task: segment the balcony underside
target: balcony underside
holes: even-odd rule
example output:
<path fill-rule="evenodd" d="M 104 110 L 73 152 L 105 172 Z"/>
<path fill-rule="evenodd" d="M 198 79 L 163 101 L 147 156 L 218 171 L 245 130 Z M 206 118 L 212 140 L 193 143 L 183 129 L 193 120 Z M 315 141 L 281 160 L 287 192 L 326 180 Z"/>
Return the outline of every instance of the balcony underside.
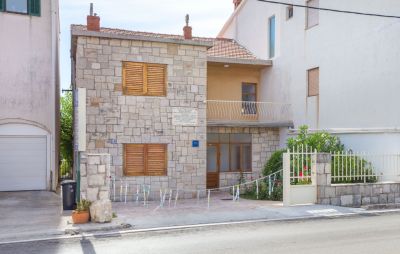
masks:
<path fill-rule="evenodd" d="M 294 126 L 292 121 L 251 121 L 231 120 L 208 120 L 207 122 L 207 126 L 214 127 L 292 127 Z"/>

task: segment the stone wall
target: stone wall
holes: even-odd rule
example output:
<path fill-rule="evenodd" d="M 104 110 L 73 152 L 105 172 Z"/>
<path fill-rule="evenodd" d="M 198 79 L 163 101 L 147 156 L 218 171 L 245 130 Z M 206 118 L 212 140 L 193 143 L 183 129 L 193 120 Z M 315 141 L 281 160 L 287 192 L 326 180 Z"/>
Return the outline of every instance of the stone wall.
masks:
<path fill-rule="evenodd" d="M 327 205 L 358 207 L 365 205 L 377 204 L 400 203 L 400 183 L 378 183 L 344 184 L 331 184 L 331 154 L 318 154 L 316 159 L 317 177 L 317 203 Z"/>
<path fill-rule="evenodd" d="M 207 127 L 207 133 L 247 133 L 252 135 L 252 173 L 243 173 L 243 176 L 246 181 L 249 181 L 258 178 L 262 175 L 262 171 L 266 162 L 270 157 L 273 152 L 279 149 L 279 130 L 276 128 L 260 128 L 250 127 L 252 128 L 244 127 Z M 240 173 L 236 172 L 221 172 L 219 181 L 220 187 L 231 186 L 239 183 Z"/>
<path fill-rule="evenodd" d="M 110 154 L 87 154 L 81 158 L 81 163 L 80 168 L 81 172 L 80 193 L 82 198 L 92 201 L 109 199 L 110 172 Z"/>
<path fill-rule="evenodd" d="M 132 184 L 151 184 L 154 191 L 158 188 L 195 189 L 204 189 L 206 185 L 206 103 L 206 81 L 207 77 L 206 62 L 206 47 L 165 43 L 88 37 L 80 36 L 77 41 L 76 60 L 76 88 L 87 88 L 87 153 L 107 153 L 111 155 L 111 173 L 117 177 L 123 177 L 123 144 L 130 143 L 161 143 L 168 144 L 168 176 L 146 177 L 134 177 L 130 178 Z M 122 61 L 128 61 L 167 64 L 167 97 L 131 96 L 123 96 L 122 91 Z M 172 125 L 173 111 L 177 109 L 192 109 L 196 111 L 198 116 L 197 124 L 193 126 Z M 192 148 L 192 140 L 200 140 L 200 148 Z"/>

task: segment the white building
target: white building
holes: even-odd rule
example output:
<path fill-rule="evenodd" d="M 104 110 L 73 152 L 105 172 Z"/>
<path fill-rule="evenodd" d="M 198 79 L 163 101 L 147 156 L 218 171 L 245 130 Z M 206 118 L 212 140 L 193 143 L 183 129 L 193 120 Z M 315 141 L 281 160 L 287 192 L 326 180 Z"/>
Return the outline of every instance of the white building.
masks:
<path fill-rule="evenodd" d="M 0 155 L 0 191 L 41 190 L 55 190 L 58 178 L 58 146 L 59 118 L 59 79 L 58 64 L 59 34 L 59 23 L 58 0 L 0 0 Z"/>
<path fill-rule="evenodd" d="M 343 13 L 263 2 L 256 0 L 235 0 L 236 7 L 234 12 L 220 32 L 219 37 L 233 38 L 250 50 L 259 58 L 273 60 L 273 66 L 264 70 L 261 76 L 262 95 L 267 101 L 288 102 L 292 104 L 294 125 L 295 129 L 304 124 L 315 130 L 326 130 L 339 135 L 346 146 L 356 151 L 370 151 L 382 153 L 400 152 L 400 19 Z M 400 1 L 396 0 L 284 0 L 276 0 L 287 3 L 358 12 L 395 15 L 400 13 Z M 284 146 L 287 135 L 281 135 L 281 145 Z M 281 134 L 295 132 L 281 129 Z"/>

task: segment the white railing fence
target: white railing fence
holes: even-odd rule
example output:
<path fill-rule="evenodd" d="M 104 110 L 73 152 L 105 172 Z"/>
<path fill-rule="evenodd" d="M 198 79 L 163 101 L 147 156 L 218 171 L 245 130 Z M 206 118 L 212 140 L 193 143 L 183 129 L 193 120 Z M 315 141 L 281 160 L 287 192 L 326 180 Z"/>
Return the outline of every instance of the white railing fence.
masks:
<path fill-rule="evenodd" d="M 146 206 L 151 202 L 160 202 L 158 206 L 162 207 L 166 205 L 176 207 L 179 202 L 186 199 L 197 199 L 197 203 L 200 204 L 203 200 L 209 208 L 213 198 L 220 196 L 221 192 L 228 194 L 232 201 L 239 201 L 241 192 L 250 189 L 255 188 L 256 199 L 258 200 L 264 190 L 269 197 L 270 197 L 279 183 L 282 176 L 282 169 L 267 176 L 262 177 L 246 182 L 235 184 L 237 185 L 207 189 L 187 189 L 165 188 L 161 188 L 158 186 L 151 186 L 151 184 L 138 184 L 134 178 L 117 178 L 114 176 L 110 177 L 110 190 L 109 192 L 111 201 L 127 203 L 132 201 L 138 204 Z M 268 188 L 265 191 L 261 186 L 262 183 L 266 183 Z"/>
<path fill-rule="evenodd" d="M 290 166 L 290 182 L 292 185 L 303 184 L 312 184 L 312 165 L 313 163 L 312 156 L 318 152 L 307 146 L 300 145 L 302 146 L 293 147 L 292 149 L 288 149 L 287 152 L 289 154 Z"/>
<path fill-rule="evenodd" d="M 400 181 L 400 154 L 383 154 L 361 153 L 357 153 L 349 151 L 338 152 L 332 153 L 332 162 L 331 166 L 332 178 L 332 183 L 362 183 L 375 182 L 396 181 Z"/>
<path fill-rule="evenodd" d="M 260 121 L 283 122 L 288 122 L 292 120 L 292 112 L 291 105 L 283 103 L 263 102 L 235 101 L 213 100 L 207 100 L 207 119 L 210 120 L 235 121 Z"/>
<path fill-rule="evenodd" d="M 331 152 L 331 180 L 332 184 L 339 183 L 373 183 L 377 182 L 400 181 L 400 154 L 377 154 L 362 152 L 342 151 L 340 152 Z M 290 169 L 290 182 L 292 185 L 307 184 L 311 184 L 311 170 L 313 162 L 312 155 L 316 155 L 319 152 L 306 146 L 297 146 L 287 150 Z"/>

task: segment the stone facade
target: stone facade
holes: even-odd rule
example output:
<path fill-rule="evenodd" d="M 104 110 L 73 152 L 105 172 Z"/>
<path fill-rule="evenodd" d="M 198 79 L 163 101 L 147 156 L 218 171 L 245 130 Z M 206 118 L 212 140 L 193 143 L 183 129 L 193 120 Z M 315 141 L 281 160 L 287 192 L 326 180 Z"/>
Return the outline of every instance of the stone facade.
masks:
<path fill-rule="evenodd" d="M 81 158 L 81 165 L 80 169 L 81 179 L 80 183 L 81 197 L 88 200 L 92 201 L 101 200 L 105 200 L 109 199 L 110 169 L 110 155 L 106 154 L 87 154 Z"/>
<path fill-rule="evenodd" d="M 279 149 L 279 129 L 275 128 L 270 128 L 242 127 L 207 127 L 207 133 L 243 133 L 252 135 L 252 172 L 247 172 L 243 173 L 243 176 L 246 181 L 249 181 L 258 178 L 262 175 L 262 171 L 266 162 L 270 157 L 273 152 Z M 237 172 L 221 172 L 219 178 L 219 187 L 231 186 L 239 183 L 240 178 L 241 174 Z"/>
<path fill-rule="evenodd" d="M 206 189 L 206 103 L 206 85 L 207 79 L 206 46 L 196 46 L 179 44 L 78 36 L 76 44 L 75 72 L 76 80 L 75 88 L 86 88 L 87 94 L 86 108 L 87 134 L 87 146 L 85 154 L 107 153 L 111 155 L 110 172 L 118 178 L 124 177 L 123 172 L 123 144 L 134 143 L 142 144 L 151 143 L 159 143 L 168 144 L 168 163 L 167 176 L 147 177 L 130 177 L 131 184 L 151 184 L 153 191 L 162 188 L 187 189 Z M 122 61 L 167 64 L 167 95 L 163 97 L 137 96 L 125 96 L 122 92 Z M 173 125 L 173 111 L 179 109 L 195 110 L 197 114 L 197 124 L 188 126 L 180 125 Z M 192 149 L 192 140 L 199 140 L 200 146 Z M 86 167 L 83 159 L 81 167 Z"/>
<path fill-rule="evenodd" d="M 377 183 L 343 184 L 331 184 L 331 154 L 318 154 L 316 159 L 317 177 L 317 204 L 342 206 L 357 207 L 374 204 L 383 204 L 400 203 L 400 183 Z"/>

